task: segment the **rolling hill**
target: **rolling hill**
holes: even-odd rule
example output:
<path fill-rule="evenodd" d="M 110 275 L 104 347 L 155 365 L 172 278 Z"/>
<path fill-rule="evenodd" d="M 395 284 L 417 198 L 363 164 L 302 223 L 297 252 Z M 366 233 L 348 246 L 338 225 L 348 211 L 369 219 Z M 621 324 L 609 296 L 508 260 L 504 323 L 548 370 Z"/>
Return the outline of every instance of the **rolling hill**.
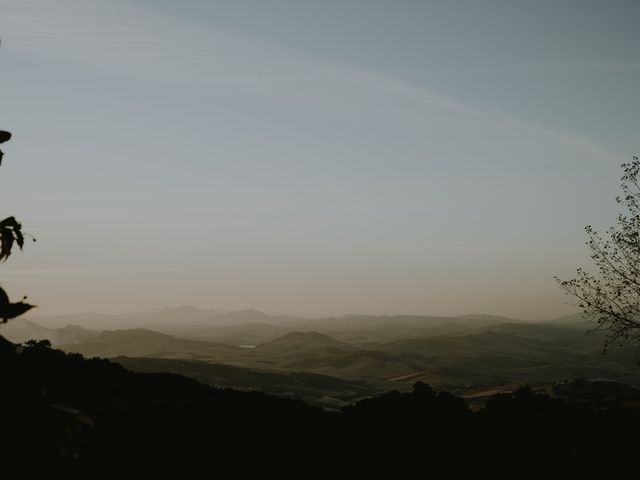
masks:
<path fill-rule="evenodd" d="M 221 388 L 231 388 L 243 390 L 258 390 L 284 397 L 301 399 L 310 404 L 331 408 L 336 408 L 383 391 L 383 388 L 378 388 L 361 381 L 351 381 L 319 374 L 300 372 L 275 372 L 204 362 L 167 359 L 116 357 L 111 360 L 121 364 L 131 371 L 147 373 L 171 372 L 195 379 L 205 384 Z"/>
<path fill-rule="evenodd" d="M 295 372 L 324 375 L 348 381 L 363 380 L 375 389 L 394 380 L 400 389 L 418 380 L 453 390 L 496 387 L 531 382 L 551 383 L 583 378 L 600 378 L 640 385 L 640 372 L 633 349 L 614 349 L 602 356 L 602 336 L 585 334 L 588 324 L 576 317 L 541 323 L 515 322 L 499 317 L 473 315 L 461 317 L 377 316 L 348 315 L 339 319 L 305 320 L 304 327 L 315 325 L 319 329 L 299 328 L 300 320 L 282 319 L 279 325 L 261 322 L 211 327 L 207 325 L 184 327 L 185 331 L 202 332 L 206 341 L 144 329 L 136 329 L 96 332 L 77 328 L 49 329 L 30 323 L 21 324 L 30 338 L 39 332 L 44 338 L 71 339 L 62 346 L 66 351 L 111 358 L 122 356 L 195 361 L 280 374 Z M 265 319 L 266 314 L 249 309 L 231 315 L 248 320 Z M 193 320 L 211 312 L 183 308 L 182 309 Z M 175 309 L 160 311 L 165 319 L 176 313 Z M 228 319 L 230 314 L 217 312 L 215 316 Z M 244 373 L 238 379 L 239 384 L 246 385 Z M 225 380 L 230 385 L 233 380 L 229 377 Z M 157 312 L 147 315 L 157 318 Z M 225 338 L 227 343 L 215 339 Z"/>
<path fill-rule="evenodd" d="M 108 358 L 120 356 L 193 359 L 213 361 L 235 354 L 243 349 L 239 347 L 223 344 L 182 339 L 177 338 L 161 333 L 145 329 L 104 331 L 93 337 L 78 343 L 61 345 L 61 349 L 68 352 L 80 353 L 86 357 L 101 357 Z"/>

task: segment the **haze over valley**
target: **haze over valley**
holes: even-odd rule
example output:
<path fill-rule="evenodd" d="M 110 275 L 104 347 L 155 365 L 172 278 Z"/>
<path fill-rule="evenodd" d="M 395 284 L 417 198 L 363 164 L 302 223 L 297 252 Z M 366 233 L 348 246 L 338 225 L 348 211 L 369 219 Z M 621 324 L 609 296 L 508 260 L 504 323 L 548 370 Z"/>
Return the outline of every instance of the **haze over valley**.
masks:
<path fill-rule="evenodd" d="M 498 391 L 511 391 L 524 384 L 536 385 L 541 390 L 552 391 L 555 384 L 585 379 L 605 379 L 640 387 L 640 368 L 635 363 L 635 352 L 632 348 L 614 350 L 603 357 L 601 334 L 586 335 L 592 325 L 579 314 L 541 322 L 528 322 L 491 315 L 467 315 L 459 317 L 350 315 L 316 319 L 269 315 L 253 309 L 229 312 L 181 306 L 120 315 L 83 314 L 64 316 L 42 316 L 14 321 L 3 328 L 3 335 L 13 342 L 24 342 L 31 339 L 49 339 L 54 347 L 88 357 L 109 358 L 135 371 L 180 373 L 214 386 L 261 390 L 333 408 L 391 389 L 408 390 L 417 380 L 482 402 Z"/>

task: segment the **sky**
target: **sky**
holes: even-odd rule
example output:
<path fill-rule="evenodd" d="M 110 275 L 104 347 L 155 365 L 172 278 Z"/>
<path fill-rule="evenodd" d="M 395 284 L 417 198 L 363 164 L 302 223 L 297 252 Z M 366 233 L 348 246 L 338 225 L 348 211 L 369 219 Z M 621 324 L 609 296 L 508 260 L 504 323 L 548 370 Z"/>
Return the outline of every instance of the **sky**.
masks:
<path fill-rule="evenodd" d="M 640 2 L 616 0 L 495 1 L 359 0 L 0 0 L 0 128 L 13 132 L 0 172 L 0 217 L 15 215 L 38 240 L 0 266 L 0 283 L 13 298 L 27 295 L 40 314 L 92 311 L 114 313 L 181 304 L 223 309 L 257 308 L 272 313 L 318 316 L 352 313 L 452 315 L 484 312 L 526 319 L 551 318 L 576 311 L 552 277 L 570 278 L 578 266 L 590 266 L 583 227 L 588 224 L 603 229 L 616 222 L 620 165 L 639 152 L 640 98 Z"/>

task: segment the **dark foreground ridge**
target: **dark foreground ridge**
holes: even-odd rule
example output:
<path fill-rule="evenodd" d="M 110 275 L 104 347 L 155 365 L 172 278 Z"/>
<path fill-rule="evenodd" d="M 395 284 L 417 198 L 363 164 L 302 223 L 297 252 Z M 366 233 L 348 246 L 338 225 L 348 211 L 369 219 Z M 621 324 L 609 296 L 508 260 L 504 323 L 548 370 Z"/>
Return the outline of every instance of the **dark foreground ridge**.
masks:
<path fill-rule="evenodd" d="M 46 340 L 18 346 L 0 338 L 0 368 L 2 381 L 0 407 L 2 464 L 93 472 L 132 466 L 161 471 L 170 466 L 235 471 L 241 474 L 250 471 L 296 473 L 293 469 L 352 468 L 360 471 L 375 470 L 383 465 L 400 469 L 433 463 L 497 466 L 515 463 L 527 465 L 561 464 L 582 467 L 615 459 L 634 458 L 637 447 L 631 439 L 640 429 L 640 410 L 614 406 L 603 409 L 595 409 L 533 392 L 527 387 L 491 398 L 484 409 L 473 413 L 463 400 L 447 392 L 435 392 L 425 383 L 417 382 L 410 393 L 390 392 L 332 412 L 297 401 L 260 393 L 213 388 L 176 374 L 133 373 L 116 363 L 102 359 L 89 359 L 50 348 Z"/>

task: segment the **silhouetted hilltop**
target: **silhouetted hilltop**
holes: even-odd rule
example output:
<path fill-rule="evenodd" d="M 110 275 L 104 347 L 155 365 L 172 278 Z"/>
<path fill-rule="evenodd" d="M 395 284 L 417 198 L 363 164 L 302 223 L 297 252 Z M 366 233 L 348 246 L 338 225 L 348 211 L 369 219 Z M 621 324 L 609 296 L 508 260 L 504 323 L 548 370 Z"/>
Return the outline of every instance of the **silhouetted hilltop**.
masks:
<path fill-rule="evenodd" d="M 640 408 L 640 388 L 614 381 L 601 379 L 580 379 L 573 382 L 567 382 L 556 384 L 553 389 L 553 393 L 558 397 L 597 409 L 608 408 L 619 406 L 623 406 L 635 408 Z"/>
<path fill-rule="evenodd" d="M 313 467 L 315 473 L 356 469 L 361 473 L 393 467 L 396 474 L 426 456 L 431 465 L 450 466 L 462 461 L 476 469 L 485 466 L 493 469 L 513 464 L 534 467 L 566 465 L 576 470 L 635 458 L 636 443 L 627 439 L 640 428 L 640 411 L 611 404 L 596 410 L 523 387 L 512 393 L 495 395 L 478 413 L 470 410 L 464 400 L 446 392 L 437 392 L 424 383 L 415 383 L 411 392 L 392 391 L 361 401 L 333 413 L 295 401 L 259 393 L 213 388 L 175 374 L 135 373 L 109 360 L 91 359 L 49 348 L 42 342 L 19 348 L 0 338 L 3 392 L 0 398 L 0 451 L 4 457 L 3 466 L 45 465 L 50 473 L 62 468 L 95 475 L 112 468 L 121 472 L 134 466 L 145 468 L 147 474 L 178 466 L 184 471 L 213 467 L 217 470 L 259 473 L 290 472 Z"/>

